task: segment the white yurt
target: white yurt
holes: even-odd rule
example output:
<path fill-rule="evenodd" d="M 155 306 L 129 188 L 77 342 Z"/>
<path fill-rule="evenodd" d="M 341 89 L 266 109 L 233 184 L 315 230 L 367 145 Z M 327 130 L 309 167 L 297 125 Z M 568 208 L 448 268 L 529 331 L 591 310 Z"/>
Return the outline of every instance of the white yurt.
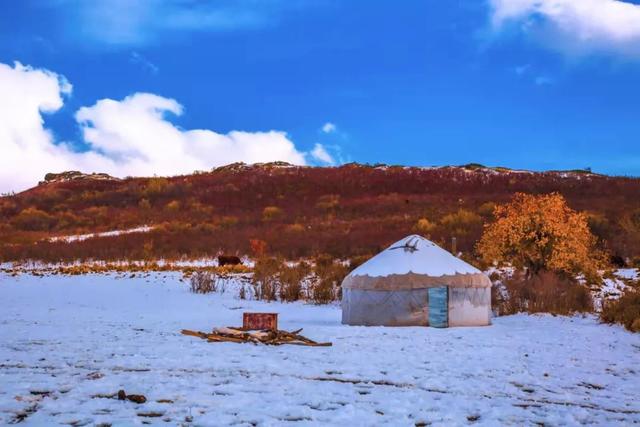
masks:
<path fill-rule="evenodd" d="M 383 326 L 430 326 L 439 327 L 462 326 L 485 326 L 491 323 L 491 281 L 484 273 L 419 235 L 411 235 L 395 243 L 351 272 L 342 282 L 342 323 L 350 325 Z"/>

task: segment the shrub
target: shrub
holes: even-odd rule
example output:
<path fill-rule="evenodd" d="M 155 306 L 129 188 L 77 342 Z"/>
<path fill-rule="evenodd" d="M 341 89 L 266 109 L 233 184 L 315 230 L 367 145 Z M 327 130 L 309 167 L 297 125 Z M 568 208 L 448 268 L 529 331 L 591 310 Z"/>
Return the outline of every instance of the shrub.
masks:
<path fill-rule="evenodd" d="M 151 205 L 148 199 L 144 198 L 138 202 L 138 207 L 142 210 L 144 211 L 149 210 L 151 209 Z"/>
<path fill-rule="evenodd" d="M 355 256 L 350 258 L 349 261 L 349 270 L 352 271 L 367 261 L 372 258 L 372 255 L 361 255 L 359 256 Z"/>
<path fill-rule="evenodd" d="M 305 262 L 301 262 L 296 265 L 291 267 L 283 265 L 279 275 L 280 283 L 280 300 L 289 302 L 296 301 L 302 296 L 302 284 L 305 278 L 309 275 L 311 270 L 309 265 Z"/>
<path fill-rule="evenodd" d="M 70 211 L 65 211 L 58 215 L 58 220 L 56 226 L 57 229 L 62 230 L 72 228 L 79 226 L 83 224 L 82 218 L 81 218 L 74 214 Z"/>
<path fill-rule="evenodd" d="M 327 194 L 318 198 L 316 205 L 317 208 L 324 211 L 328 211 L 333 210 L 339 206 L 340 196 L 335 194 Z"/>
<path fill-rule="evenodd" d="M 463 209 L 459 209 L 457 212 L 448 214 L 443 217 L 440 222 L 444 229 L 448 230 L 451 234 L 460 236 L 468 234 L 474 227 L 479 227 L 482 223 L 482 218 L 476 213 Z"/>
<path fill-rule="evenodd" d="M 493 201 L 488 201 L 479 206 L 477 211 L 480 216 L 485 217 L 489 217 L 493 216 L 495 209 L 496 205 Z"/>
<path fill-rule="evenodd" d="M 216 230 L 216 226 L 212 224 L 208 223 L 200 223 L 195 226 L 195 230 L 199 233 L 208 234 L 213 234 Z"/>
<path fill-rule="evenodd" d="M 15 202 L 9 200 L 5 200 L 0 202 L 0 216 L 10 216 L 14 215 L 18 212 L 18 208 Z"/>
<path fill-rule="evenodd" d="M 593 310 L 593 302 L 589 291 L 587 287 L 568 277 L 549 271 L 542 271 L 530 277 L 518 272 L 504 282 L 504 292 L 494 292 L 492 296 L 495 311 L 500 315 L 513 314 L 521 312 L 534 313 L 548 313 L 565 315 L 580 312 L 589 312 Z"/>
<path fill-rule="evenodd" d="M 259 300 L 273 301 L 276 300 L 279 281 L 279 273 L 281 269 L 282 263 L 279 259 L 271 257 L 262 257 L 257 260 L 254 267 L 254 273 L 252 279 L 252 284 L 255 298 Z"/>
<path fill-rule="evenodd" d="M 193 274 L 190 279 L 190 291 L 194 293 L 203 294 L 217 291 L 216 290 L 216 285 L 215 281 L 211 272 L 201 271 Z"/>
<path fill-rule="evenodd" d="M 309 297 L 314 302 L 318 304 L 326 304 L 340 297 L 340 286 L 343 279 L 348 273 L 348 269 L 344 264 L 339 261 L 335 260 L 329 255 L 321 255 L 315 258 L 315 264 L 313 270 L 315 278 L 311 284 Z"/>
<path fill-rule="evenodd" d="M 309 297 L 314 303 L 319 304 L 327 304 L 337 299 L 334 283 L 328 280 L 324 279 L 319 279 L 311 283 L 309 290 Z"/>
<path fill-rule="evenodd" d="M 161 195 L 168 193 L 174 188 L 167 178 L 159 177 L 154 177 L 148 179 L 146 187 L 142 193 L 148 197 L 153 197 Z"/>
<path fill-rule="evenodd" d="M 286 231 L 293 234 L 298 234 L 303 233 L 305 230 L 305 226 L 299 223 L 294 223 L 292 224 L 291 224 L 286 227 Z"/>
<path fill-rule="evenodd" d="M 640 332 L 640 291 L 635 290 L 625 292 L 619 299 L 605 302 L 600 316 L 602 321 L 608 323 L 620 323 L 627 329 L 633 332 Z"/>
<path fill-rule="evenodd" d="M 169 212 L 177 212 L 180 208 L 180 203 L 178 200 L 174 200 L 166 204 L 165 209 L 166 210 Z"/>
<path fill-rule="evenodd" d="M 636 236 L 640 236 L 640 209 L 631 212 L 627 212 L 622 218 L 619 222 L 622 229 L 627 233 L 632 234 Z"/>
<path fill-rule="evenodd" d="M 603 214 L 599 212 L 586 212 L 589 227 L 592 232 L 598 236 L 605 236 L 611 232 L 612 230 L 611 224 L 608 218 Z"/>
<path fill-rule="evenodd" d="M 143 248 L 142 255 L 145 260 L 149 260 L 153 259 L 154 246 L 153 241 L 154 240 L 148 240 L 143 244 Z"/>
<path fill-rule="evenodd" d="M 437 225 L 426 218 L 422 218 L 420 219 L 419 219 L 416 225 L 416 230 L 421 234 L 428 236 L 434 231 Z"/>
<path fill-rule="evenodd" d="M 249 244 L 250 242 L 250 247 L 251 251 L 254 256 L 259 258 L 265 255 L 267 250 L 267 244 L 265 241 L 258 239 L 250 239 Z"/>
<path fill-rule="evenodd" d="M 17 228 L 30 231 L 44 231 L 52 229 L 58 220 L 55 217 L 43 211 L 33 207 L 22 210 L 16 217 L 13 218 L 13 225 Z"/>
<path fill-rule="evenodd" d="M 268 206 L 263 209 L 262 218 L 265 222 L 273 221 L 282 217 L 283 215 L 283 211 L 279 208 L 275 206 Z"/>
<path fill-rule="evenodd" d="M 112 216 L 109 213 L 109 209 L 105 206 L 93 206 L 83 210 L 82 213 L 85 222 L 94 226 L 98 226 L 102 225 L 107 224 L 112 220 Z"/>
<path fill-rule="evenodd" d="M 234 226 L 238 223 L 238 218 L 234 216 L 222 216 L 218 221 L 218 225 L 222 228 L 224 229 L 228 229 Z"/>

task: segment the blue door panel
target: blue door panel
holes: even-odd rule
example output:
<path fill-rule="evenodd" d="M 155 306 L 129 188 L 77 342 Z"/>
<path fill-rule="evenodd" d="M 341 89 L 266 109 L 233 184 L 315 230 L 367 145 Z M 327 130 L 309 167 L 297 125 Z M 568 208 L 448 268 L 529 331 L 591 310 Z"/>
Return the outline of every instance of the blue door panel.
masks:
<path fill-rule="evenodd" d="M 448 287 L 443 287 L 429 288 L 428 291 L 429 325 L 438 328 L 444 328 L 448 327 Z"/>

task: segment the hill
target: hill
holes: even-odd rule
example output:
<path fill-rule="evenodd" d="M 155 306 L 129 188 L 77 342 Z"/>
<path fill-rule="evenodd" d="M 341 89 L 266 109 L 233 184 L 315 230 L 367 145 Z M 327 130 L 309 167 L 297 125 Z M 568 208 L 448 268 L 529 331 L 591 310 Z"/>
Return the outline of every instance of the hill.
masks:
<path fill-rule="evenodd" d="M 21 193 L 0 198 L 0 261 L 26 260 L 61 261 L 94 259 L 123 260 L 214 256 L 220 252 L 250 255 L 253 241 L 265 241 L 268 252 L 291 258 L 327 253 L 336 257 L 350 257 L 374 253 L 402 236 L 415 232 L 425 234 L 449 249 L 452 236 L 457 238 L 457 248 L 470 259 L 485 222 L 491 221 L 493 207 L 510 199 L 515 192 L 538 193 L 558 192 L 563 194 L 572 208 L 588 213 L 592 230 L 611 254 L 629 260 L 640 256 L 640 178 L 600 176 L 587 170 L 537 172 L 485 167 L 477 164 L 455 167 L 415 167 L 349 164 L 338 167 L 302 167 L 277 162 L 252 165 L 238 163 L 187 176 L 115 179 L 103 174 L 84 175 L 78 172 L 51 174 L 38 186 Z"/>

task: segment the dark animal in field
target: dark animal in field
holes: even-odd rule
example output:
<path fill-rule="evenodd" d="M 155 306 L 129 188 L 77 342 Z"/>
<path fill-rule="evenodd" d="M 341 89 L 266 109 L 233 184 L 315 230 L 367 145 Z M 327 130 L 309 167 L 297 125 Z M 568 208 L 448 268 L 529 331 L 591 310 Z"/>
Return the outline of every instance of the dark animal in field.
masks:
<path fill-rule="evenodd" d="M 615 267 L 620 268 L 625 268 L 627 265 L 623 257 L 613 254 L 615 255 L 611 255 L 610 259 L 610 263 Z"/>
<path fill-rule="evenodd" d="M 242 263 L 241 259 L 237 256 L 221 255 L 219 255 L 217 259 L 218 259 L 218 264 L 219 266 L 232 265 L 241 265 Z"/>

